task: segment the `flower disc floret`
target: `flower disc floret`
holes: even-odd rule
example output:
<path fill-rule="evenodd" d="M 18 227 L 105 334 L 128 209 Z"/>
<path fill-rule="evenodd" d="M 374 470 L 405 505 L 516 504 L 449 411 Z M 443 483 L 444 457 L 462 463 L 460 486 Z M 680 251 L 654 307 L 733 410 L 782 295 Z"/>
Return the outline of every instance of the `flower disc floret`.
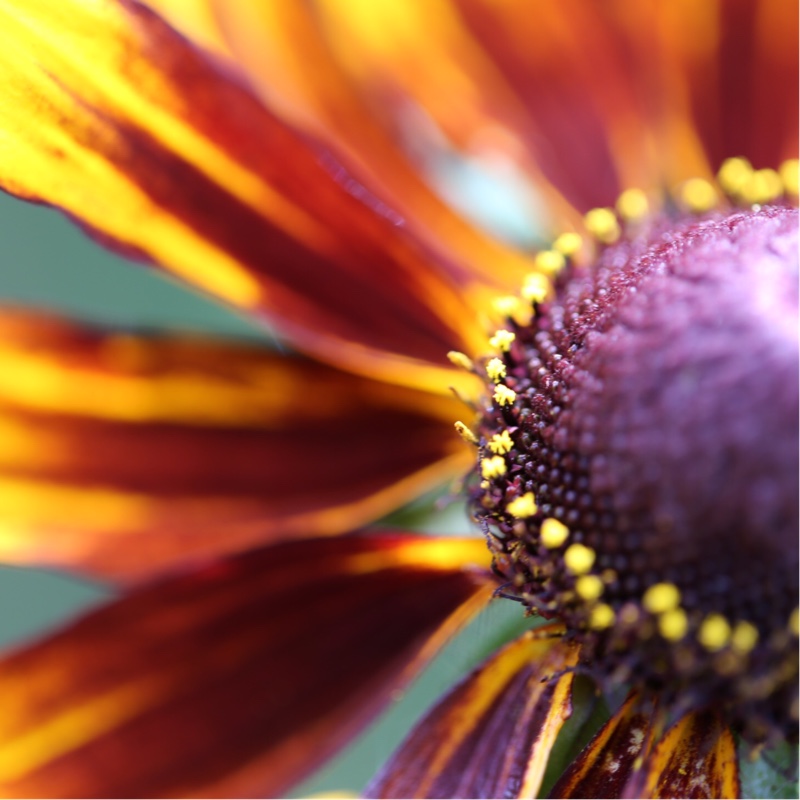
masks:
<path fill-rule="evenodd" d="M 782 205 L 698 216 L 717 202 L 718 190 L 706 181 L 684 185 L 680 200 L 693 214 L 641 219 L 639 194 L 629 194 L 620 212 L 622 227 L 610 208 L 586 218 L 588 230 L 597 243 L 594 265 L 567 265 L 551 292 L 532 295 L 536 316 L 512 330 L 514 346 L 493 356 L 484 373 L 502 376 L 514 389 L 488 381 L 486 403 L 478 434 L 503 469 L 487 469 L 484 455 L 472 499 L 474 512 L 489 533 L 497 567 L 530 611 L 565 621 L 570 636 L 582 642 L 584 665 L 602 684 L 630 674 L 640 691 L 657 693 L 665 705 L 684 709 L 714 705 L 750 741 L 775 740 L 797 729 L 797 426 L 798 346 L 797 342 L 798 210 Z M 734 188 L 745 166 L 733 162 L 719 182 Z M 536 498 L 534 513 L 519 513 L 527 496 Z"/>

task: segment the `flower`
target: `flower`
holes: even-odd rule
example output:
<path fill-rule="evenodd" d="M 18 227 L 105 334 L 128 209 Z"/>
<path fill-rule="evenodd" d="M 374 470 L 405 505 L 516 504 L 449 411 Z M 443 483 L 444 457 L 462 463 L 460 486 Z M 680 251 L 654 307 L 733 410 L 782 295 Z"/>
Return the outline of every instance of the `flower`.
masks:
<path fill-rule="evenodd" d="M 486 568 L 491 554 L 501 593 L 556 621 L 532 630 L 491 657 L 428 714 L 369 787 L 375 795 L 534 796 L 583 672 L 612 694 L 629 685 L 633 691 L 553 787 L 561 795 L 731 795 L 739 791 L 733 726 L 754 746 L 796 732 L 796 562 L 795 520 L 796 348 L 791 320 L 797 232 L 796 91 L 796 9 L 777 1 L 702 6 L 669 0 L 531 4 L 451 3 L 150 3 L 172 23 L 133 0 L 29 0 L 0 3 L 4 83 L 0 103 L 0 185 L 20 197 L 61 207 L 101 241 L 154 264 L 253 316 L 266 316 L 301 356 L 280 356 L 252 345 L 90 330 L 67 320 L 8 311 L 3 318 L 1 555 L 8 561 L 62 566 L 119 580 L 123 596 L 53 636 L 8 655 L 0 664 L 6 706 L 0 729 L 0 784 L 8 794 L 71 795 L 279 794 L 353 735 L 497 587 Z M 412 162 L 432 163 L 442 142 L 435 129 L 455 147 L 512 160 L 545 202 L 554 228 L 536 257 L 496 242 L 459 217 L 429 189 Z M 470 465 L 469 499 L 487 539 L 348 532 Z M 467 412 L 449 390 L 474 400 L 475 418 L 452 424 Z"/>

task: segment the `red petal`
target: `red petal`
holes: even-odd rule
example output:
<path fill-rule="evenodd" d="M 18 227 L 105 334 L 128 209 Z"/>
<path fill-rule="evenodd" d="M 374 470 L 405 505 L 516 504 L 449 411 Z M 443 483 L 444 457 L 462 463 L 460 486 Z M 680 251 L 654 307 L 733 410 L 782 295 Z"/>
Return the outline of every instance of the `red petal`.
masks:
<path fill-rule="evenodd" d="M 151 8 L 167 20 L 177 29 L 196 43 L 208 49 L 217 55 L 226 59 L 229 67 L 235 69 L 235 63 L 231 57 L 216 20 L 213 8 L 213 0 L 146 0 L 143 4 Z"/>
<path fill-rule="evenodd" d="M 361 379 L 312 362 L 283 358 L 255 347 L 185 338 L 104 335 L 44 317 L 7 314 L 0 316 L 0 545 L 0 558 L 11 562 L 67 565 L 118 578 L 130 578 L 170 566 L 287 537 L 338 533 L 380 516 L 467 467 L 471 455 L 451 428 L 462 407 L 457 400 Z"/>
<path fill-rule="evenodd" d="M 685 716 L 669 729 L 626 788 L 626 797 L 669 798 L 737 798 L 741 796 L 741 789 L 735 741 L 730 730 L 715 713 L 710 712 L 692 713 Z"/>
<path fill-rule="evenodd" d="M 278 795 L 332 753 L 370 719 L 410 675 L 409 663 L 431 654 L 431 647 L 478 608 L 486 594 L 459 565 L 486 552 L 482 541 L 404 536 L 354 537 L 290 543 L 243 556 L 147 587 L 89 616 L 57 636 L 6 658 L 0 665 L 0 689 L 5 700 L 0 725 L 0 787 L 6 796 L 100 797 Z"/>
<path fill-rule="evenodd" d="M 745 155 L 761 166 L 774 166 L 797 152 L 797 4 L 776 0 L 735 0 L 703 4 L 688 0 L 609 0 L 599 3 L 576 0 L 531 3 L 527 0 L 433 0 L 423 3 L 318 0 L 320 24 L 342 69 L 378 109 L 401 127 L 410 107 L 422 106 L 451 140 L 463 149 L 514 158 L 541 186 L 541 177 L 580 209 L 612 203 L 621 189 L 635 185 L 655 192 L 691 176 L 709 176 L 727 156 Z"/>
<path fill-rule="evenodd" d="M 654 22 L 662 32 L 665 48 L 664 67 L 666 81 L 674 85 L 679 81 L 690 102 L 690 113 L 713 168 L 718 167 L 724 159 L 733 156 L 747 156 L 758 167 L 777 167 L 784 159 L 798 156 L 798 4 L 782 0 L 739 0 L 701 5 L 687 0 L 659 4 Z"/>
<path fill-rule="evenodd" d="M 516 288 L 523 273 L 532 269 L 532 262 L 526 257 L 488 238 L 456 214 L 426 185 L 413 162 L 402 152 L 392 131 L 375 115 L 373 107 L 349 78 L 323 37 L 311 5 L 287 0 L 239 0 L 235 3 L 215 2 L 218 18 L 232 52 L 249 70 L 252 79 L 270 105 L 297 124 L 334 145 L 370 182 L 406 219 L 408 224 L 424 241 L 493 285 L 500 283 Z M 358 58 L 351 40 L 348 44 L 351 56 Z M 353 10 L 357 15 L 367 9 L 353 5 Z M 427 20 L 430 6 L 426 4 L 423 16 Z"/>
<path fill-rule="evenodd" d="M 567 769 L 549 793 L 551 798 L 620 798 L 629 779 L 644 755 L 648 752 L 652 736 L 652 718 L 654 710 L 651 704 L 643 704 L 639 697 L 632 694 Z"/>
<path fill-rule="evenodd" d="M 368 797 L 535 797 L 540 786 L 551 748 L 560 729 L 571 713 L 572 672 L 550 680 L 577 663 L 578 647 L 559 638 L 559 626 L 549 626 L 528 633 L 493 656 L 453 690 L 422 720 L 367 789 Z"/>
<path fill-rule="evenodd" d="M 59 205 L 105 240 L 155 262 L 205 290 L 250 311 L 266 311 L 301 347 L 360 373 L 376 374 L 390 381 L 435 387 L 443 393 L 453 381 L 444 356 L 449 349 L 473 350 L 485 341 L 470 304 L 449 282 L 459 268 L 418 243 L 402 218 L 317 147 L 279 122 L 229 71 L 185 40 L 153 14 L 131 0 L 89 4 L 75 0 L 20 0 L 0 5 L 0 69 L 5 87 L 0 102 L 0 185 L 20 196 Z"/>

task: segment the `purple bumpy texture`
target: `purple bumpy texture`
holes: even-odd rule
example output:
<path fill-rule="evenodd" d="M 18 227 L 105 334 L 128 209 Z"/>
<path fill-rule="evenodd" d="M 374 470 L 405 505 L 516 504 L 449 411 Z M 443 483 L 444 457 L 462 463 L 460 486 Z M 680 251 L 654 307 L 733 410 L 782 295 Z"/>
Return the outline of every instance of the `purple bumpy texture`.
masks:
<path fill-rule="evenodd" d="M 796 647 L 787 622 L 798 603 L 798 210 L 773 206 L 703 219 L 660 219 L 644 234 L 607 248 L 589 270 L 572 269 L 552 302 L 542 306 L 529 327 L 516 327 L 517 339 L 506 357 L 507 385 L 518 393 L 514 405 L 486 407 L 481 432 L 485 438 L 508 428 L 514 441 L 506 474 L 474 489 L 473 508 L 493 535 L 498 565 L 521 600 L 546 615 L 560 615 L 586 644 L 587 661 L 601 680 L 629 680 L 658 691 L 677 711 L 715 703 L 754 740 L 796 731 Z M 604 577 L 603 601 L 616 611 L 615 625 L 600 631 L 587 626 L 591 606 L 575 595 L 575 576 L 563 565 L 563 550 L 542 547 L 538 531 L 545 517 L 555 517 L 570 528 L 570 540 L 592 547 L 597 557 L 591 572 Z M 657 618 L 641 610 L 646 589 L 663 581 L 677 585 L 689 623 L 686 636 L 668 641 L 657 633 Z M 759 629 L 758 645 L 746 653 L 705 647 L 697 640 L 699 627 L 709 614 L 722 614 L 731 626 L 745 621 Z M 521 522 L 506 511 L 507 502 L 531 490 L 540 508 L 536 516 Z"/>

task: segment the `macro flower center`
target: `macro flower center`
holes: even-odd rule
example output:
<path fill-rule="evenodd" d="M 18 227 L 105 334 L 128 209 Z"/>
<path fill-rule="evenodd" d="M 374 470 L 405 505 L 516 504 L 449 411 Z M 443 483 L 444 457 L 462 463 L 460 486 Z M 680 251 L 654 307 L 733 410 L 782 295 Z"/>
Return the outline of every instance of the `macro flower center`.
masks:
<path fill-rule="evenodd" d="M 753 742 L 791 735 L 797 727 L 798 454 L 796 437 L 798 408 L 798 211 L 784 203 L 706 214 L 664 213 L 614 235 L 589 265 L 567 264 L 549 295 L 532 293 L 533 317 L 523 323 L 512 317 L 492 341 L 497 352 L 478 367 L 488 387 L 475 437 L 481 447 L 470 500 L 495 556 L 495 569 L 506 580 L 501 593 L 522 602 L 533 613 L 565 621 L 568 635 L 583 643 L 583 668 L 605 686 L 627 683 L 656 694 L 675 714 L 714 704 Z"/>

